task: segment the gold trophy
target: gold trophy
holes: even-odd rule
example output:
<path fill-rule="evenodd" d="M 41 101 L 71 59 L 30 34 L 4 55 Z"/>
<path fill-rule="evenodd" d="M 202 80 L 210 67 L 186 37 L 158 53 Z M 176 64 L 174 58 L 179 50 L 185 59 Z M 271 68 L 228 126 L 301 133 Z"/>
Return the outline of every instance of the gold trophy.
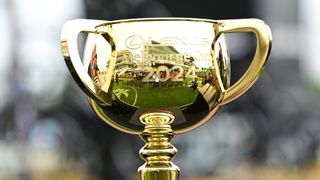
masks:
<path fill-rule="evenodd" d="M 66 63 L 74 79 L 87 96 L 90 104 L 99 117 L 113 127 L 127 133 L 138 135 L 147 143 L 140 151 L 140 156 L 147 162 L 138 169 L 140 180 L 179 180 L 180 169 L 170 161 L 175 157 L 177 150 L 170 142 L 175 135 L 189 131 L 202 125 L 209 120 L 219 110 L 221 106 L 237 98 L 247 91 L 255 82 L 263 70 L 271 48 L 271 33 L 269 28 L 262 20 L 254 19 L 218 20 L 188 18 L 146 18 L 111 21 L 79 19 L 66 22 L 62 30 L 61 39 L 62 52 Z M 256 51 L 252 63 L 242 77 L 235 84 L 230 87 L 230 60 L 224 34 L 233 32 L 253 32 L 257 40 Z M 81 32 L 87 34 L 87 38 L 83 56 L 81 59 L 78 50 L 78 37 Z"/>

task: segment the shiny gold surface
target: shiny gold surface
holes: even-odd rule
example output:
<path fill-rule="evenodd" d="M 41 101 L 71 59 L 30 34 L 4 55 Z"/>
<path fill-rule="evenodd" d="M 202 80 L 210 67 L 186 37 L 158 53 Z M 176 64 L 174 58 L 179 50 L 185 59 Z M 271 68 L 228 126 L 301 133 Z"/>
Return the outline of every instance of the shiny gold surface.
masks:
<path fill-rule="evenodd" d="M 146 160 L 146 164 L 139 170 L 141 179 L 179 179 L 179 169 L 170 162 L 175 155 L 177 150 L 169 143 L 174 135 L 188 131 L 198 127 L 206 122 L 218 111 L 221 106 L 235 99 L 248 90 L 258 78 L 263 69 L 271 48 L 271 33 L 269 28 L 263 21 L 256 19 L 224 20 L 217 21 L 205 19 L 181 18 L 150 18 L 148 19 L 135 19 L 112 21 L 86 20 L 83 19 L 68 21 L 63 28 L 61 38 L 62 51 L 67 65 L 73 77 L 80 87 L 88 96 L 91 105 L 100 118 L 115 128 L 128 133 L 137 134 L 147 143 L 140 153 L 142 158 Z M 233 32 L 252 32 L 256 35 L 257 43 L 256 53 L 250 66 L 240 80 L 230 87 L 230 60 L 224 34 Z M 88 34 L 83 60 L 79 57 L 77 39 L 80 32 Z"/>
<path fill-rule="evenodd" d="M 271 48 L 271 32 L 269 28 L 263 21 L 255 19 L 244 19 L 240 20 L 227 20 L 219 21 L 219 33 L 238 32 L 253 32 L 256 36 L 257 42 L 257 46 L 255 54 L 252 62 L 250 66 L 246 72 L 241 78 L 238 82 L 236 82 L 233 86 L 229 88 L 224 92 L 224 96 L 221 104 L 225 104 L 235 99 L 240 96 L 245 92 L 253 85 L 260 75 L 264 68 L 264 66 L 269 55 Z"/>
<path fill-rule="evenodd" d="M 74 78 L 91 99 L 91 104 L 102 119 L 113 126 L 126 132 L 137 134 L 143 132 L 144 126 L 138 119 L 140 115 L 149 112 L 169 112 L 177 117 L 171 126 L 177 134 L 201 125 L 208 119 L 207 114 L 211 111 L 216 111 L 220 107 L 219 103 L 223 96 L 224 89 L 229 87 L 230 77 L 230 63 L 224 36 L 216 36 L 217 25 L 215 21 L 196 19 L 167 19 L 143 19 L 109 22 L 82 20 L 69 21 L 63 29 L 62 38 L 62 47 L 67 64 Z M 75 46 L 77 35 L 81 31 L 90 33 L 86 45 L 83 66 Z M 93 27 L 96 22 L 95 30 Z"/>
<path fill-rule="evenodd" d="M 142 166 L 138 169 L 140 180 L 178 180 L 180 172 L 179 167 L 178 167 L 170 161 L 175 157 L 177 150 L 170 142 L 174 135 L 170 125 L 173 122 L 174 118 L 171 114 L 165 113 L 148 113 L 140 116 L 140 121 L 146 125 L 144 130 L 140 137 L 147 143 L 140 151 L 140 156 L 147 162 Z"/>

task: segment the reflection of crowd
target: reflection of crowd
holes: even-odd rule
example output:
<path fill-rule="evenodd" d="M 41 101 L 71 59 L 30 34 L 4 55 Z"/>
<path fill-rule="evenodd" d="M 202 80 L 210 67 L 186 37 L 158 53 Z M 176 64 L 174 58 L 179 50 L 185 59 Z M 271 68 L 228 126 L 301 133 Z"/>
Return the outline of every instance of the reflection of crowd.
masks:
<path fill-rule="evenodd" d="M 149 73 L 145 72 L 136 72 L 128 71 L 126 72 L 121 75 L 120 76 L 116 74 L 117 80 L 118 82 L 119 80 L 119 79 L 125 82 L 126 85 L 133 86 L 142 86 L 142 79 Z"/>
<path fill-rule="evenodd" d="M 138 87 L 142 86 L 142 81 L 144 77 L 149 73 L 146 72 L 132 72 L 133 82 L 132 82 L 133 84 L 131 85 L 138 86 L 140 86 Z"/>
<path fill-rule="evenodd" d="M 190 87 L 195 90 L 197 90 L 198 84 L 197 78 L 195 78 L 192 82 Z"/>
<path fill-rule="evenodd" d="M 130 86 L 141 87 L 145 84 L 146 84 L 150 87 L 171 87 L 184 86 L 183 81 L 175 81 L 171 80 L 180 72 L 177 70 L 170 70 L 168 80 L 164 81 L 160 80 L 163 79 L 167 78 L 167 74 L 166 71 L 160 71 L 158 75 L 155 71 L 149 78 L 150 79 L 146 79 L 150 72 L 142 71 L 137 72 L 129 71 L 126 72 L 121 75 L 116 75 L 117 79 L 117 81 L 122 80 L 125 84 Z M 144 79 L 146 80 L 147 81 L 143 81 Z"/>
<path fill-rule="evenodd" d="M 203 84 L 208 84 L 206 83 L 213 84 L 214 83 L 215 77 L 213 73 L 209 71 L 209 72 L 206 73 L 204 79 Z"/>
<path fill-rule="evenodd" d="M 207 84 L 214 84 L 215 78 L 214 74 L 211 68 L 204 71 L 198 70 L 194 72 L 195 70 L 189 68 L 196 67 L 198 66 L 194 64 L 195 60 L 193 57 L 189 57 L 181 66 L 175 66 L 171 64 L 158 64 L 154 62 L 151 63 L 147 66 L 154 69 L 137 70 L 137 67 L 132 67 L 127 65 L 125 66 L 118 66 L 118 72 L 126 71 L 123 73 L 115 75 L 116 79 L 116 82 L 122 82 L 126 85 L 138 87 L 142 87 L 146 85 L 150 87 L 169 87 L 188 86 L 196 90 L 200 84 L 200 86 Z M 166 68 L 162 70 L 161 66 L 165 66 Z M 192 71 L 191 75 L 189 71 Z M 158 69 L 158 71 L 155 70 Z"/>
<path fill-rule="evenodd" d="M 99 70 L 97 62 L 97 58 L 96 47 L 95 45 L 92 51 L 91 58 L 89 66 L 89 74 L 90 76 L 94 81 L 96 85 L 100 85 L 99 79 L 98 78 Z"/>
<path fill-rule="evenodd" d="M 171 87 L 188 86 L 196 90 L 200 84 L 200 86 L 207 84 L 214 84 L 216 79 L 212 68 L 208 69 L 205 71 L 198 71 L 196 77 L 192 79 L 190 78 L 186 78 L 186 75 L 189 69 L 184 69 L 182 73 L 180 68 L 174 69 L 169 68 L 169 73 L 165 70 L 161 70 L 157 72 L 153 71 L 131 71 L 129 70 L 124 73 L 115 75 L 116 79 L 116 82 L 123 82 L 125 85 L 138 87 L 142 87 L 146 85 L 150 87 Z"/>

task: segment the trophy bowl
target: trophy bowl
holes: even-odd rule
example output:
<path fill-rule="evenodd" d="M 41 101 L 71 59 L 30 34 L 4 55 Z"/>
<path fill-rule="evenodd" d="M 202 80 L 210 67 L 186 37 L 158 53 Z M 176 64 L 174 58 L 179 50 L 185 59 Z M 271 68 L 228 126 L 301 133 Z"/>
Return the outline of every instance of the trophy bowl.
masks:
<path fill-rule="evenodd" d="M 189 131 L 202 125 L 207 121 L 219 110 L 221 106 L 237 98 L 250 88 L 258 78 L 263 69 L 271 48 L 271 33 L 269 28 L 263 21 L 256 19 L 216 20 L 188 18 L 146 18 L 111 21 L 80 19 L 68 21 L 63 27 L 61 37 L 61 45 L 65 61 L 74 79 L 88 97 L 90 105 L 100 118 L 113 127 L 127 133 L 139 135 L 147 143 L 140 151 L 141 157 L 146 160 L 146 164 L 139 168 L 140 179 L 179 179 L 179 168 L 170 161 L 176 155 L 176 149 L 170 144 L 170 140 L 177 134 Z M 246 72 L 234 85 L 230 86 L 230 59 L 224 34 L 233 32 L 251 32 L 256 35 L 257 43 L 256 51 L 251 64 Z M 78 37 L 81 32 L 88 34 L 83 57 L 81 59 L 78 50 Z"/>

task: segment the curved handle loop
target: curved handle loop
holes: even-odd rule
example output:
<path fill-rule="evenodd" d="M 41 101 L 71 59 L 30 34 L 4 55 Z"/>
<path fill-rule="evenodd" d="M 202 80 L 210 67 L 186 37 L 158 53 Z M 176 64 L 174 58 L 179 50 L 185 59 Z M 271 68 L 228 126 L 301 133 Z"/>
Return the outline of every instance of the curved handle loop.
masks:
<path fill-rule="evenodd" d="M 225 90 L 223 100 L 222 98 L 221 104 L 225 104 L 231 102 L 244 93 L 254 84 L 260 75 L 263 70 L 271 49 L 271 41 L 272 37 L 271 32 L 269 26 L 262 21 L 258 19 L 241 19 L 239 20 L 219 20 L 218 23 L 219 29 L 219 33 L 245 32 L 253 32 L 256 36 L 257 42 L 257 46 L 255 54 L 252 62 L 248 69 L 242 77 L 233 85 L 229 88 Z"/>
<path fill-rule="evenodd" d="M 68 68 L 72 76 L 77 83 L 84 92 L 91 98 L 100 104 L 107 104 L 104 100 L 95 94 L 95 89 L 91 78 L 85 69 L 81 59 L 79 55 L 78 46 L 77 42 L 78 36 L 81 32 L 92 33 L 96 33 L 96 26 L 107 22 L 108 21 L 97 20 L 77 19 L 75 20 L 71 20 L 65 23 L 62 29 L 61 36 L 61 46 L 64 58 Z"/>

